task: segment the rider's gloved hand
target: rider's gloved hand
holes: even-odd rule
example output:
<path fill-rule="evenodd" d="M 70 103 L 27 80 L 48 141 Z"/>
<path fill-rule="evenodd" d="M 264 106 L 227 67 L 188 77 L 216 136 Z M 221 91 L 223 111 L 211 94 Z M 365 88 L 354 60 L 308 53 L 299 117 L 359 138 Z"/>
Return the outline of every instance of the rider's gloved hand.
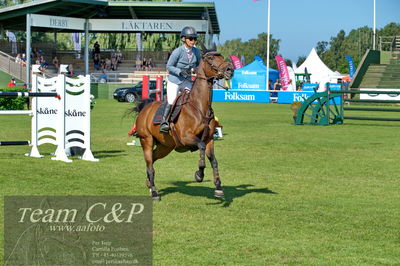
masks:
<path fill-rule="evenodd" d="M 182 69 L 180 73 L 181 76 L 186 77 L 190 77 L 191 75 L 191 70 L 189 69 Z"/>

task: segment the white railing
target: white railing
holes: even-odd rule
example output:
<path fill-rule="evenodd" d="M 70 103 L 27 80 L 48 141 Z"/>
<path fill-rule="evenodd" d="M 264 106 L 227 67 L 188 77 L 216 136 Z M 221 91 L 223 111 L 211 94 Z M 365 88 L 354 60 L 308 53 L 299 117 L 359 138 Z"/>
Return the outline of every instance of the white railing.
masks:
<path fill-rule="evenodd" d="M 0 69 L 5 72 L 16 78 L 25 82 L 26 82 L 26 67 L 15 62 L 15 58 L 1 51 L 0 52 Z"/>

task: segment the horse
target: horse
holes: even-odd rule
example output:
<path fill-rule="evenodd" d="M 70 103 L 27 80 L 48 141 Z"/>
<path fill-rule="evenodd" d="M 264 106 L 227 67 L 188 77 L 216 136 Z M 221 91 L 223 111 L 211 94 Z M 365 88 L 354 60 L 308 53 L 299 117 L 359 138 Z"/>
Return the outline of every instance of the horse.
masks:
<path fill-rule="evenodd" d="M 216 51 L 215 47 L 209 50 L 202 45 L 202 59 L 196 71 L 196 77 L 188 97 L 181 108 L 179 116 L 176 122 L 170 122 L 171 130 L 167 133 L 160 133 L 159 126 L 152 122 L 158 108 L 164 102 L 158 101 L 143 101 L 133 110 L 137 113 L 136 122 L 136 133 L 139 138 L 143 152 L 146 165 L 146 171 L 147 175 L 146 184 L 150 191 L 153 200 L 160 200 L 161 198 L 155 186 L 155 171 L 153 165 L 156 161 L 166 156 L 172 151 L 183 152 L 200 150 L 200 156 L 198 167 L 199 170 L 195 172 L 194 177 L 197 182 L 202 182 L 204 177 L 205 159 L 205 154 L 212 165 L 215 188 L 215 197 L 223 197 L 224 193 L 222 189 L 218 168 L 218 163 L 214 153 L 214 141 L 213 136 L 215 129 L 215 121 L 212 106 L 212 89 L 215 79 L 220 79 L 224 78 L 229 81 L 233 75 L 233 68 L 231 64 L 225 61 L 222 55 Z"/>

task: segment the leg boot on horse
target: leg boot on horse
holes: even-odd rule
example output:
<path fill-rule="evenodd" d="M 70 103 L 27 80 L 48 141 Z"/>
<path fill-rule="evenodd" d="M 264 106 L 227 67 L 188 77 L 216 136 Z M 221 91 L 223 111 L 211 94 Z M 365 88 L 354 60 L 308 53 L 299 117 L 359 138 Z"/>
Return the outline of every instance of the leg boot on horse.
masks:
<path fill-rule="evenodd" d="M 169 133 L 167 132 L 171 129 L 170 128 L 168 121 L 169 114 L 171 109 L 172 105 L 171 105 L 167 103 L 164 109 L 164 111 L 162 117 L 162 121 L 160 125 L 160 132 L 163 133 Z"/>

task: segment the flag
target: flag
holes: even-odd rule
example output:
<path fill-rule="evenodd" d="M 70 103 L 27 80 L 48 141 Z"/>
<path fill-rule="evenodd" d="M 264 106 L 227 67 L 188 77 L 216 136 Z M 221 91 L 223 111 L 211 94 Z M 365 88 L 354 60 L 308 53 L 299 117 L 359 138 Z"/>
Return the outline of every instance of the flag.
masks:
<path fill-rule="evenodd" d="M 71 38 L 74 46 L 74 50 L 76 51 L 80 51 L 81 49 L 81 34 L 79 33 L 71 33 Z"/>
<path fill-rule="evenodd" d="M 275 56 L 275 60 L 276 60 L 279 72 L 279 74 L 282 86 L 282 90 L 286 91 L 290 85 L 290 78 L 287 66 L 284 60 L 281 56 Z"/>
<path fill-rule="evenodd" d="M 8 36 L 9 42 L 13 43 L 12 44 L 12 53 L 17 54 L 17 46 L 16 42 L 17 40 L 15 34 L 12 32 L 8 31 L 7 34 L 7 38 Z"/>
<path fill-rule="evenodd" d="M 351 56 L 346 56 L 346 58 L 348 62 L 349 72 L 350 78 L 352 78 L 355 72 L 355 69 L 354 62 Z"/>
<path fill-rule="evenodd" d="M 230 58 L 234 67 L 234 69 L 237 69 L 243 67 L 242 63 L 239 59 L 238 57 L 234 56 L 230 56 Z"/>

